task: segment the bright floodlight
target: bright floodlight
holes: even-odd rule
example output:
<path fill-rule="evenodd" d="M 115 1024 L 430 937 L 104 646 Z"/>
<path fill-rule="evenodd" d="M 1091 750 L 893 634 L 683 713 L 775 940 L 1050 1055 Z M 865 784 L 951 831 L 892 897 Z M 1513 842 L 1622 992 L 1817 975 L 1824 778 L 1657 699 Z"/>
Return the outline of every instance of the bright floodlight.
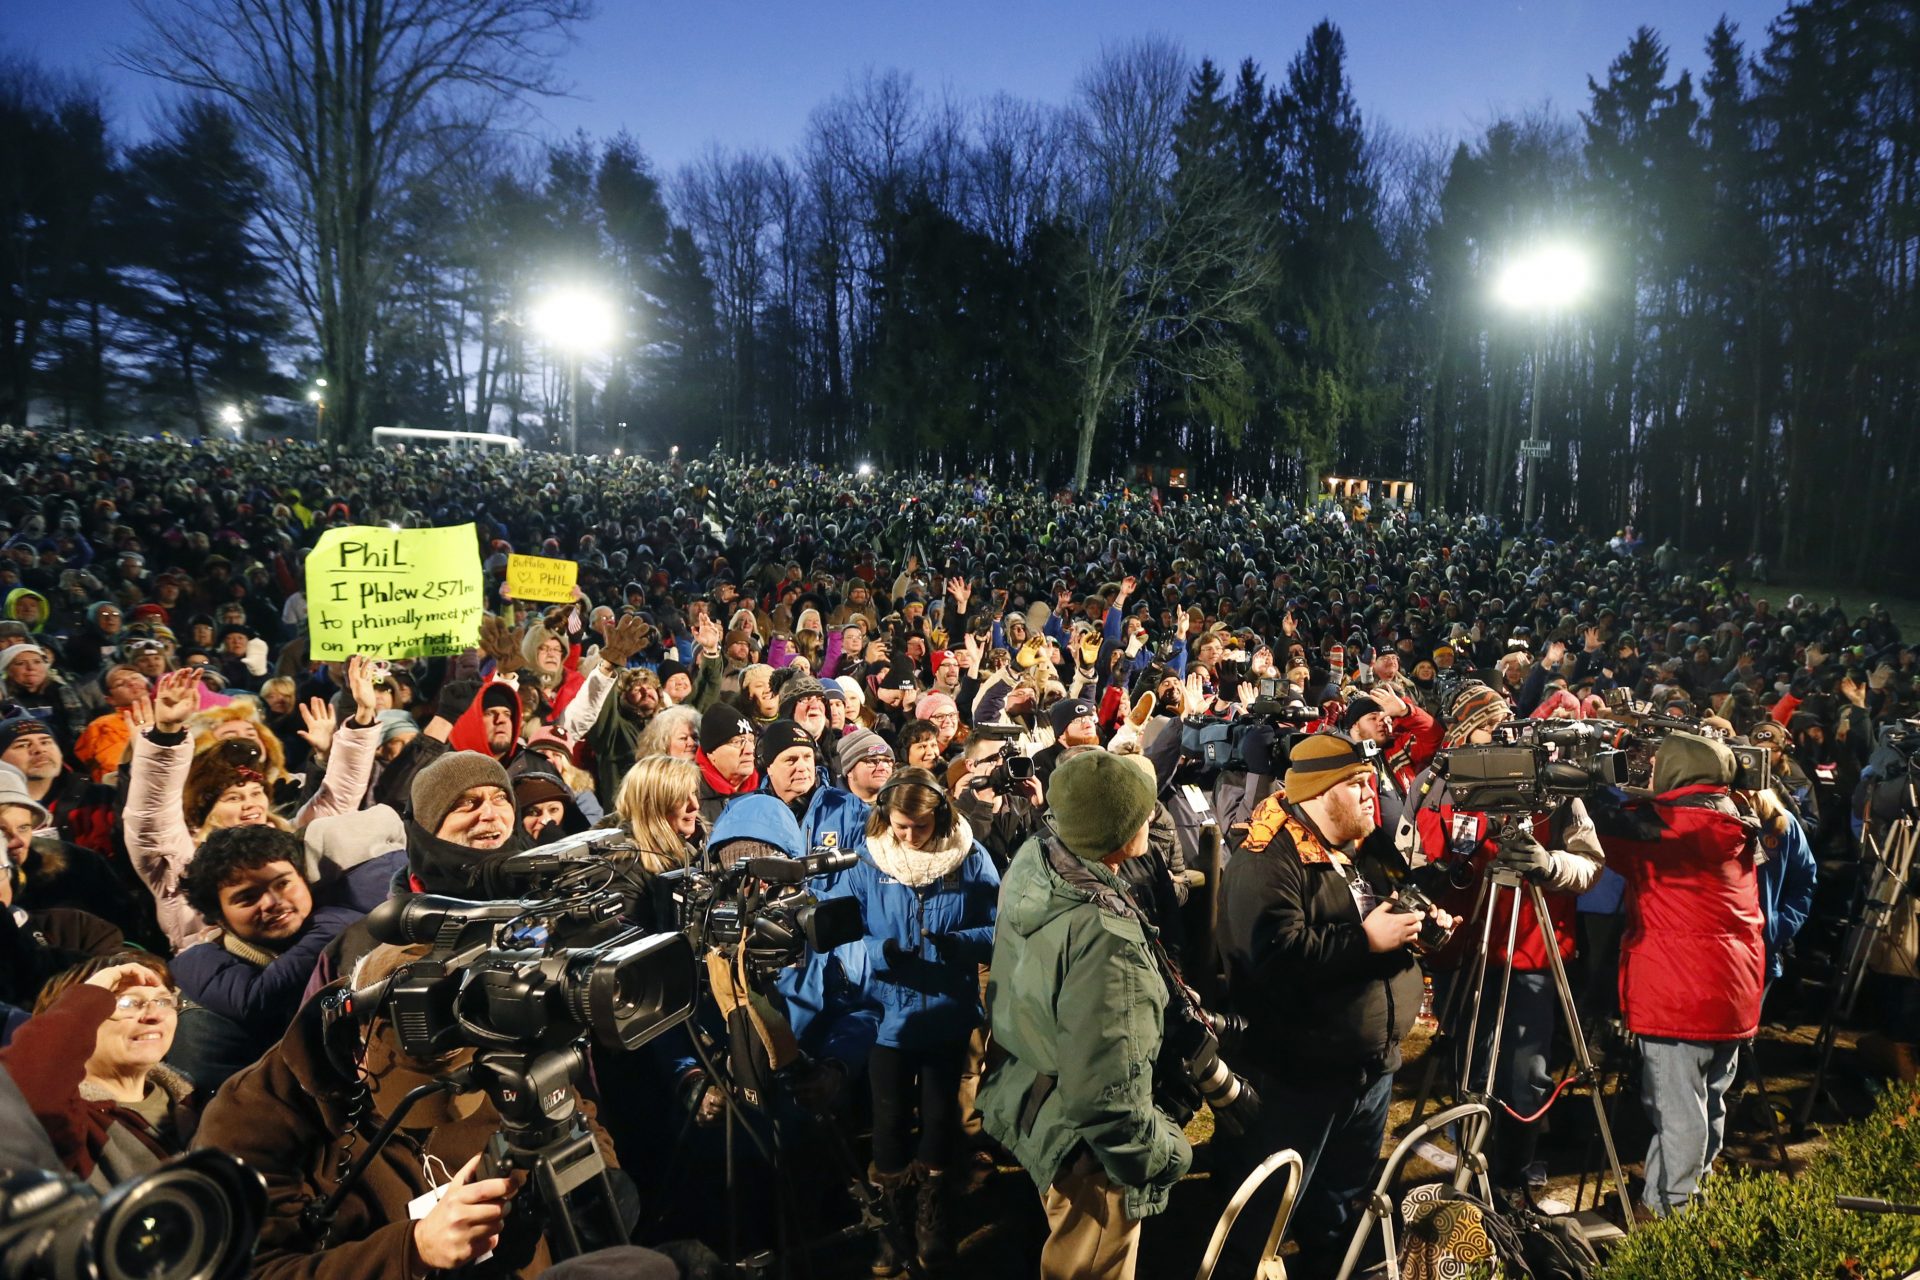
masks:
<path fill-rule="evenodd" d="M 317 404 L 322 401 L 322 396 L 319 390 L 309 390 L 307 394 L 308 401 Z"/>
<path fill-rule="evenodd" d="M 1549 244 L 1512 258 L 1501 272 L 1495 284 L 1495 296 L 1505 305 L 1518 310 L 1551 311 L 1573 304 L 1587 290 L 1591 277 L 1590 263 L 1583 252 L 1570 246 Z"/>
<path fill-rule="evenodd" d="M 242 413 L 238 405 L 226 404 L 220 411 L 221 420 L 226 425 L 233 428 L 238 428 L 243 420 Z"/>
<path fill-rule="evenodd" d="M 858 468 L 858 475 L 863 478 L 870 477 L 873 472 L 873 466 L 869 463 L 861 463 Z"/>
<path fill-rule="evenodd" d="M 602 350 L 611 344 L 615 330 L 614 310 L 604 298 L 588 290 L 575 288 L 564 288 L 552 291 L 534 307 L 530 317 L 533 327 L 547 341 L 564 352 L 581 353 Z"/>

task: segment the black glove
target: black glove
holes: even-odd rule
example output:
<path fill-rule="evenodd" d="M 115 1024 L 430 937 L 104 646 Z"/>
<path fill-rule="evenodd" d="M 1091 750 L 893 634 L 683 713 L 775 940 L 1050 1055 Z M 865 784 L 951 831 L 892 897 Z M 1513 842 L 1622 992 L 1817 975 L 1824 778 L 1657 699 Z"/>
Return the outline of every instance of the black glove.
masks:
<path fill-rule="evenodd" d="M 436 704 L 436 716 L 454 723 L 469 708 L 480 689 L 479 682 L 471 680 L 450 680 L 441 687 Z"/>
<path fill-rule="evenodd" d="M 1551 875 L 1551 853 L 1528 831 L 1513 831 L 1502 838 L 1496 862 L 1499 867 L 1514 872 L 1535 883 L 1545 883 Z"/>
<path fill-rule="evenodd" d="M 1232 1102 L 1216 1106 L 1211 1105 L 1217 1128 L 1230 1136 L 1241 1136 L 1250 1131 L 1259 1118 L 1263 1103 L 1251 1082 L 1237 1074 L 1233 1079 L 1239 1090 Z"/>

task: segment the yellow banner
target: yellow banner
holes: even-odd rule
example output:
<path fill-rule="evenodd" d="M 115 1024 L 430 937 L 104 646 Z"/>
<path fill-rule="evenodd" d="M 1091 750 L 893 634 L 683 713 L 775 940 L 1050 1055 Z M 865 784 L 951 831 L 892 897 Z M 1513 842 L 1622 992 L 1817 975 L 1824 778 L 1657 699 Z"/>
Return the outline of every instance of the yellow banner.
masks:
<path fill-rule="evenodd" d="M 395 530 L 383 527 L 357 526 L 327 530 L 305 562 L 311 658 L 338 662 L 358 652 L 377 658 L 455 655 L 476 646 L 485 604 L 482 572 L 473 523 L 450 527 Z"/>
<path fill-rule="evenodd" d="M 516 601 L 555 602 L 565 603 L 573 601 L 579 566 L 574 561 L 528 555 L 509 554 L 505 581 L 508 597 Z"/>

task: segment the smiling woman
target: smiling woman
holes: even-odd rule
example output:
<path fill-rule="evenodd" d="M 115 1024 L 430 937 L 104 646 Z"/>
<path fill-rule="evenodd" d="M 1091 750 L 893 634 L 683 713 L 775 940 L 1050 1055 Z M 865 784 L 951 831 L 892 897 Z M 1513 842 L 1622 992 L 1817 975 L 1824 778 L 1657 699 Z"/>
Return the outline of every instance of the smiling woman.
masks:
<path fill-rule="evenodd" d="M 145 953 L 128 952 L 96 959 L 53 979 L 42 991 L 33 1018 L 22 1027 L 0 1059 L 53 1140 L 65 1164 L 102 1192 L 187 1149 L 198 1117 L 189 1104 L 193 1083 L 162 1062 L 174 1043 L 180 1000 L 165 962 Z"/>

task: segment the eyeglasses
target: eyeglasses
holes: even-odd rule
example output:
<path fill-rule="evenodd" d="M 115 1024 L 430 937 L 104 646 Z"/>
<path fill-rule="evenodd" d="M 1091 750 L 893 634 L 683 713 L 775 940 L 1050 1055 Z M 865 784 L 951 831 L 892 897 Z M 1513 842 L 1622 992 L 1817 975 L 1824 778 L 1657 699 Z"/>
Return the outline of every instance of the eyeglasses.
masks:
<path fill-rule="evenodd" d="M 119 1020 L 142 1018 L 150 1008 L 161 1014 L 177 1014 L 180 1007 L 179 997 L 172 994 L 149 996 L 127 994 L 116 997 L 112 1018 Z"/>

